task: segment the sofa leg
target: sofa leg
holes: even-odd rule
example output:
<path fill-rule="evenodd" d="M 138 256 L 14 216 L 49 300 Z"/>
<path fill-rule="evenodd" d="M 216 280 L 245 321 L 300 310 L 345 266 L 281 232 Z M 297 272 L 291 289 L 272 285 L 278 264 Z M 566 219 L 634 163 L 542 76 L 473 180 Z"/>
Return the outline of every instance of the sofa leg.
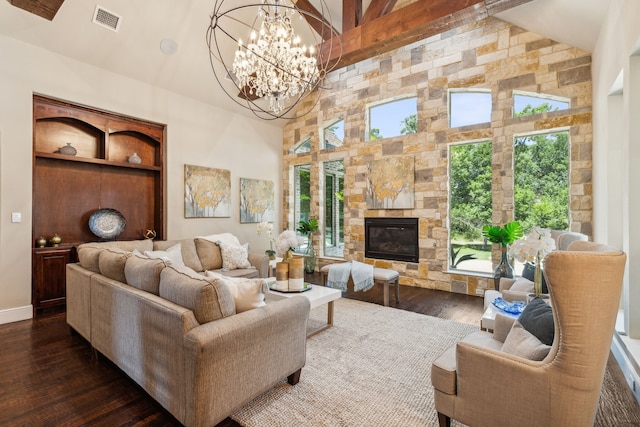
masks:
<path fill-rule="evenodd" d="M 299 382 L 301 373 L 301 369 L 300 369 L 288 376 L 288 383 L 291 385 L 295 385 Z"/>
<path fill-rule="evenodd" d="M 450 427 L 451 425 L 451 418 L 442 413 L 438 412 L 438 416 L 439 426 L 442 427 Z"/>

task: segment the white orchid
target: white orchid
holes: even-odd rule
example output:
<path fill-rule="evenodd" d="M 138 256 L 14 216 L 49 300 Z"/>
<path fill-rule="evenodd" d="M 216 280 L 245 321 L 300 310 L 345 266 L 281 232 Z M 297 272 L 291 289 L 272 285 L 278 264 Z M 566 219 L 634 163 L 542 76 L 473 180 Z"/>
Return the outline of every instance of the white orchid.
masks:
<path fill-rule="evenodd" d="M 550 229 L 543 229 L 539 227 L 533 227 L 528 235 L 518 240 L 512 244 L 509 250 L 510 254 L 515 257 L 518 261 L 535 263 L 537 257 L 540 262 L 549 253 L 555 249 L 555 242 L 550 233 Z"/>
<path fill-rule="evenodd" d="M 275 243 L 276 249 L 278 254 L 282 256 L 290 250 L 295 250 L 296 247 L 304 243 L 304 239 L 296 234 L 293 230 L 285 230 L 276 238 Z"/>

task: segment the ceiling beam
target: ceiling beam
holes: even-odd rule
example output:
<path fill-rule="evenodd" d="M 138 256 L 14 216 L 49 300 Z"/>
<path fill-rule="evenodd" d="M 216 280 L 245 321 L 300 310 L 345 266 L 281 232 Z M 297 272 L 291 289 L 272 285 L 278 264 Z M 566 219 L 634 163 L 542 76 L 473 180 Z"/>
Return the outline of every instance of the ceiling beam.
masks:
<path fill-rule="evenodd" d="M 398 0 L 372 0 L 365 13 L 362 19 L 362 24 L 366 23 L 383 16 L 391 12 Z"/>
<path fill-rule="evenodd" d="M 481 20 L 500 12 L 533 0 L 419 0 L 415 2 L 347 31 L 343 31 L 341 36 L 332 40 L 333 46 L 326 42 L 322 47 L 323 61 L 338 62 L 337 68 L 343 67 L 431 36 L 445 32 L 456 27 Z M 342 56 L 340 57 L 339 43 L 342 47 Z"/>
<path fill-rule="evenodd" d="M 65 0 L 9 0 L 12 5 L 32 13 L 48 20 L 52 21 Z"/>
<path fill-rule="evenodd" d="M 342 0 L 342 31 L 343 33 L 351 30 L 360 25 L 362 17 L 362 0 Z"/>
<path fill-rule="evenodd" d="M 324 41 L 331 39 L 332 34 L 340 34 L 331 26 L 331 22 L 325 20 L 323 14 L 316 9 L 308 0 L 297 0 L 294 5 L 295 7 L 307 22 Z M 312 18 L 310 15 L 321 18 L 324 22 L 324 26 L 320 20 Z"/>

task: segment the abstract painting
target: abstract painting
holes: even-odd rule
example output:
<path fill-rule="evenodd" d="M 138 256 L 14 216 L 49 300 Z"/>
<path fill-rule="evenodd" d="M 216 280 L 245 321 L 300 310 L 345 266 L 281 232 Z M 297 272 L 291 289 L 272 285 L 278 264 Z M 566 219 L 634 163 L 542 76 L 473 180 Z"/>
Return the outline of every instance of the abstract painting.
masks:
<path fill-rule="evenodd" d="M 366 205 L 367 209 L 414 209 L 414 158 L 411 156 L 404 157 L 392 157 L 371 161 L 368 165 L 367 182 Z"/>
<path fill-rule="evenodd" d="M 231 189 L 230 171 L 228 170 L 189 165 L 185 165 L 184 173 L 185 195 L 185 218 L 197 218 L 230 217 Z"/>
<path fill-rule="evenodd" d="M 240 178 L 240 223 L 257 223 L 265 221 L 274 221 L 274 184 L 272 181 L 244 178 Z"/>

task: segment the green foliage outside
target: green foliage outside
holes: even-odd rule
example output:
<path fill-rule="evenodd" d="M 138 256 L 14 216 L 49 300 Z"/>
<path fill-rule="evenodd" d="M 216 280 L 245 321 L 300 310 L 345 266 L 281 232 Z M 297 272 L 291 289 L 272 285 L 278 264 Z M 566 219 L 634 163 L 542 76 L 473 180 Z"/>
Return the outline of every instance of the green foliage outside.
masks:
<path fill-rule="evenodd" d="M 417 128 L 417 116 L 418 115 L 414 114 L 405 118 L 400 122 L 403 126 L 400 132 L 402 135 L 409 134 L 417 133 L 418 129 Z"/>
<path fill-rule="evenodd" d="M 369 134 L 370 140 L 376 140 L 384 138 L 380 133 L 380 129 L 378 128 L 371 128 Z"/>
<path fill-rule="evenodd" d="M 569 158 L 568 135 L 565 131 L 560 133 L 522 137 L 515 140 L 514 151 L 514 190 L 515 220 L 520 223 L 525 234 L 534 226 L 563 230 L 569 228 Z M 477 259 L 490 259 L 482 254 L 490 254 L 491 246 L 487 245 L 482 232 L 483 225 L 492 224 L 492 152 L 491 141 L 453 146 L 450 151 L 450 235 L 452 247 L 465 246 L 465 250 L 459 252 L 457 257 L 473 252 Z M 552 107 L 546 103 L 535 107 L 527 106 L 516 116 L 522 116 L 551 111 Z M 466 250 L 473 247 L 473 251 Z"/>

